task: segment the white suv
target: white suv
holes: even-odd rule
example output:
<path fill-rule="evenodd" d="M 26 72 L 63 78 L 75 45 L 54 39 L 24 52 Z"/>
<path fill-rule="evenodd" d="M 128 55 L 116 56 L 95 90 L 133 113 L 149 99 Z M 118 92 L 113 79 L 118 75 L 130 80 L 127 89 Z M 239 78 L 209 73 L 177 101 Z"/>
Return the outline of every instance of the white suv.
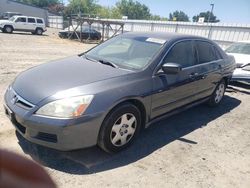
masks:
<path fill-rule="evenodd" d="M 7 20 L 0 20 L 0 30 L 5 33 L 11 33 L 14 31 L 21 31 L 30 32 L 33 34 L 42 35 L 46 30 L 46 26 L 43 18 L 32 17 L 22 16 L 14 16 Z"/>

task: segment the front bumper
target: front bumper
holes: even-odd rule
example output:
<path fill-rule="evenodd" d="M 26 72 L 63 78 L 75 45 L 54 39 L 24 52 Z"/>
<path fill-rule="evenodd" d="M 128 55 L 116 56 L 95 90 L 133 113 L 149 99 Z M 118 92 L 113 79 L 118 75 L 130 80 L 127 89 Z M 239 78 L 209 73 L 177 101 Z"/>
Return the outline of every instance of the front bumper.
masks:
<path fill-rule="evenodd" d="M 103 113 L 98 113 L 84 116 L 80 118 L 76 119 L 58 119 L 39 116 L 34 114 L 30 114 L 30 111 L 12 103 L 11 98 L 7 92 L 5 95 L 5 104 L 4 106 L 6 115 L 10 118 L 17 131 L 25 138 L 30 141 L 37 144 L 52 148 L 63 151 L 67 151 L 77 149 L 89 147 L 93 146 L 97 144 L 98 135 L 103 119 Z"/>

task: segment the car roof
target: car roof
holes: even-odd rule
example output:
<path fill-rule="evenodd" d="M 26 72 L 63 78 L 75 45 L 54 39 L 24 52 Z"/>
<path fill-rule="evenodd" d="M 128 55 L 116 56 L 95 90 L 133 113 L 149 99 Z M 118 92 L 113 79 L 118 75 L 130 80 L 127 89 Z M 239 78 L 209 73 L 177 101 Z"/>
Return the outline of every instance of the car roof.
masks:
<path fill-rule="evenodd" d="M 43 21 L 43 18 L 37 17 L 28 16 L 22 15 L 16 15 L 12 17 L 24 17 L 29 18 L 42 19 Z"/>
<path fill-rule="evenodd" d="M 207 39 L 206 38 L 192 35 L 182 34 L 177 33 L 161 32 L 127 32 L 122 35 L 124 35 L 130 37 L 141 37 L 152 38 L 156 38 L 163 39 L 167 41 L 175 39 L 199 39 L 211 41 Z"/>

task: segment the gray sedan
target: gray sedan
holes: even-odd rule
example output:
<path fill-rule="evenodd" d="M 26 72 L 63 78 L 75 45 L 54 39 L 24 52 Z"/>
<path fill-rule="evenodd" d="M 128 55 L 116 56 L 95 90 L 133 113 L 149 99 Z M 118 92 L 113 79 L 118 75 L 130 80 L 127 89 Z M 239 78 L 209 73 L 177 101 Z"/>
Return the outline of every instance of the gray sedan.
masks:
<path fill-rule="evenodd" d="M 60 150 L 71 150 L 98 145 L 107 152 L 118 152 L 132 143 L 142 128 L 146 127 L 158 120 L 198 104 L 205 102 L 212 106 L 217 106 L 222 100 L 227 85 L 235 68 L 234 58 L 225 54 L 218 45 L 207 39 L 193 36 L 151 32 L 149 33 L 127 33 L 113 38 L 80 55 L 49 63 L 38 66 L 21 73 L 8 88 L 5 94 L 5 111 L 19 133 L 28 140 L 35 143 Z"/>

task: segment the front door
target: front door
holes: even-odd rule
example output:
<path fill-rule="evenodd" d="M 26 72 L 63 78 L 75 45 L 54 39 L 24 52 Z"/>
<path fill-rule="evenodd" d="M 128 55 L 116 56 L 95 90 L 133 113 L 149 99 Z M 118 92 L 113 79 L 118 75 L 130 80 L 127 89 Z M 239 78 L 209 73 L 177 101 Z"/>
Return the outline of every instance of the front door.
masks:
<path fill-rule="evenodd" d="M 27 30 L 27 18 L 25 17 L 18 17 L 15 21 L 15 30 Z"/>
<path fill-rule="evenodd" d="M 163 73 L 160 68 L 157 74 L 153 76 L 153 85 L 152 106 L 151 117 L 152 119 L 165 113 L 189 103 L 195 100 L 196 98 L 197 83 L 196 76 L 196 67 L 194 66 L 196 62 L 195 50 L 194 49 L 193 41 L 189 40 L 185 40 L 177 43 L 171 49 L 163 60 L 162 64 L 167 63 L 179 63 L 182 67 L 182 71 L 176 74 L 167 74 Z"/>

